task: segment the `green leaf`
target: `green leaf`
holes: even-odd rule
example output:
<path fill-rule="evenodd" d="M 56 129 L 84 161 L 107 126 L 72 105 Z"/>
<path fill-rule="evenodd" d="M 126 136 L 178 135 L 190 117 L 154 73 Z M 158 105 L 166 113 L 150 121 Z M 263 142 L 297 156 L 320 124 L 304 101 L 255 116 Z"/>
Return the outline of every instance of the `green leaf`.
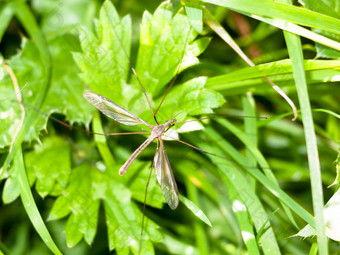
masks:
<path fill-rule="evenodd" d="M 90 26 L 95 12 L 98 7 L 98 2 L 89 0 L 76 0 L 72 1 L 62 0 L 32 0 L 32 6 L 35 11 L 41 15 L 41 19 L 40 23 L 44 33 L 54 37 L 54 36 L 69 32 L 74 32 L 79 24 Z"/>
<path fill-rule="evenodd" d="M 4 185 L 2 197 L 4 204 L 6 204 L 10 203 L 19 197 L 20 193 L 20 187 L 18 183 L 17 179 L 15 175 L 15 170 L 14 172 L 12 167 L 8 171 L 9 176 L 6 180 Z"/>
<path fill-rule="evenodd" d="M 30 186 L 32 186 L 36 181 L 36 189 L 40 196 L 44 197 L 49 194 L 54 195 L 58 195 L 67 186 L 69 177 L 71 170 L 70 149 L 69 145 L 64 142 L 64 140 L 55 136 L 50 136 L 44 140 L 42 145 L 37 144 L 32 151 L 28 152 L 24 155 L 25 164 Z M 4 203 L 9 203 L 16 199 L 20 195 L 19 183 L 16 182 L 17 176 L 15 171 L 9 169 L 9 176 L 5 183 L 3 197 Z"/>
<path fill-rule="evenodd" d="M 61 138 L 55 136 L 51 136 L 43 140 L 43 145 L 36 145 L 34 151 L 31 151 L 25 154 L 25 163 L 27 167 L 27 171 L 29 176 L 34 176 L 36 180 L 36 189 L 39 194 L 43 197 L 49 194 L 57 195 L 67 186 L 69 177 L 71 170 L 70 146 Z"/>
<path fill-rule="evenodd" d="M 108 227 L 108 232 L 110 249 L 116 249 L 120 252 L 123 246 L 128 250 L 138 251 L 142 214 L 139 208 L 135 208 L 135 206 L 131 200 L 132 194 L 123 184 L 113 180 L 113 178 L 106 173 L 102 173 L 98 169 L 86 164 L 83 164 L 73 169 L 68 185 L 64 192 L 57 199 L 53 207 L 49 216 L 49 220 L 54 220 L 62 218 L 70 214 L 65 231 L 67 235 L 67 242 L 69 246 L 75 246 L 83 237 L 88 244 L 92 243 L 96 233 L 100 201 L 103 201 Z M 160 241 L 161 237 L 157 229 L 157 225 L 146 219 L 148 224 L 146 226 L 145 235 L 147 247 L 152 247 L 151 242 L 147 240 L 150 238 L 154 241 Z"/>
<path fill-rule="evenodd" d="M 81 31 L 81 40 L 82 53 L 74 53 L 74 59 L 82 71 L 81 76 L 93 91 L 103 95 L 147 121 L 153 121 L 139 83 L 134 75 L 128 83 L 129 62 L 131 38 L 131 21 L 128 16 L 120 19 L 112 4 L 107 0 L 101 9 L 99 20 L 95 22 L 96 35 L 83 27 Z M 175 76 L 178 70 L 183 70 L 198 63 L 197 57 L 207 46 L 210 40 L 206 38 L 195 40 L 196 34 L 190 27 L 187 17 L 181 11 L 172 16 L 171 3 L 162 3 L 152 16 L 148 11 L 144 13 L 141 27 L 139 47 L 136 66 L 136 72 L 151 102 L 151 106 L 156 106 L 155 102 L 159 103 L 163 95 L 163 89 Z M 176 91 L 183 94 L 189 90 L 185 89 L 185 85 L 190 85 L 191 93 L 187 96 L 186 101 L 195 102 L 191 107 L 187 103 L 185 111 L 191 114 L 211 113 L 213 108 L 220 106 L 224 101 L 221 95 L 213 91 L 203 89 L 205 79 L 193 80 L 181 85 L 177 86 Z M 159 111 L 160 118 L 169 119 L 171 115 L 171 111 L 175 105 L 167 103 Z M 164 102 L 171 101 L 170 96 Z M 177 112 L 184 110 L 178 107 Z"/>
<path fill-rule="evenodd" d="M 177 118 L 178 121 L 183 121 L 187 115 L 198 115 L 208 113 L 213 113 L 212 109 L 221 106 L 225 101 L 224 97 L 216 91 L 210 89 L 206 89 L 205 86 L 207 79 L 206 77 L 197 77 L 182 84 L 177 86 L 171 90 L 163 106 L 163 110 L 159 115 L 162 120 L 165 121 L 167 116 L 171 116 L 171 112 L 175 116 L 180 113 L 181 113 Z"/>
<path fill-rule="evenodd" d="M 143 162 L 135 161 L 129 168 L 128 173 L 123 176 L 119 176 L 121 182 L 122 182 L 128 187 L 132 194 L 132 198 L 144 204 L 145 191 L 146 184 L 149 177 L 151 169 L 151 162 Z M 164 198 L 158 183 L 156 179 L 156 175 L 151 173 L 151 176 L 148 188 L 146 204 L 157 208 L 161 208 L 166 202 Z"/>
<path fill-rule="evenodd" d="M 127 16 L 121 20 L 120 19 L 115 9 L 110 1 L 106 1 L 100 11 L 99 20 L 95 20 L 95 29 L 96 35 L 84 27 L 80 31 L 80 38 L 82 53 L 73 53 L 74 58 L 81 71 L 81 77 L 86 84 L 95 92 L 105 96 L 109 96 L 112 100 L 123 107 L 127 106 L 128 99 L 139 92 L 130 86 L 125 86 L 129 69 L 128 61 L 131 41 L 131 19 Z"/>
<path fill-rule="evenodd" d="M 49 87 L 50 77 L 51 59 L 47 47 L 46 41 L 38 26 L 34 16 L 31 11 L 25 3 L 18 1 L 12 1 L 10 6 L 15 13 L 20 22 L 27 32 L 39 47 L 38 53 L 35 57 L 43 62 L 43 73 L 45 76 L 43 77 L 38 96 L 34 102 L 34 106 L 36 109 L 40 109 L 47 93 Z M 38 113 L 34 111 L 30 111 L 25 117 L 25 119 L 21 116 L 19 120 L 23 123 L 17 127 L 17 135 L 14 136 L 12 140 L 12 146 L 10 151 L 5 160 L 3 170 L 0 174 L 1 175 L 6 172 L 6 170 L 14 157 L 17 151 L 21 149 L 21 145 L 25 138 L 25 134 L 29 132 L 29 128 L 33 125 Z M 8 118 L 7 114 L 4 118 Z"/>
<path fill-rule="evenodd" d="M 288 59 L 262 64 L 252 67 L 246 67 L 230 73 L 213 77 L 207 80 L 207 88 L 216 90 L 226 95 L 241 94 L 249 90 L 255 91 L 258 93 L 266 91 L 267 92 L 273 92 L 270 86 L 262 86 L 268 84 L 263 80 L 262 76 L 268 76 L 274 82 L 288 87 L 293 86 L 294 83 L 292 71 L 292 61 Z M 336 67 L 340 64 L 339 60 L 303 60 L 304 68 L 308 75 L 307 77 L 309 84 L 317 83 L 327 81 L 334 82 L 339 81 L 339 72 Z"/>
<path fill-rule="evenodd" d="M 36 57 L 39 53 L 37 48 L 30 40 L 23 40 L 22 46 L 22 50 L 9 61 L 9 64 L 17 78 L 21 86 L 27 85 L 22 92 L 23 101 L 25 112 L 35 111 L 37 114 L 34 124 L 30 126 L 25 135 L 25 141 L 31 141 L 38 138 L 41 131 L 46 128 L 48 118 L 51 113 L 57 112 L 66 114 L 71 124 L 75 122 L 82 122 L 88 124 L 94 108 L 83 102 L 81 95 L 84 84 L 76 74 L 78 70 L 73 61 L 70 51 L 78 46 L 77 40 L 72 36 L 68 35 L 66 36 L 58 37 L 49 42 L 49 48 L 54 59 L 54 63 L 52 71 L 52 77 L 50 89 L 46 97 L 45 102 L 40 110 L 32 106 L 39 94 L 44 77 L 44 67 L 42 62 Z M 0 128 L 0 148 L 9 145 L 16 130 L 18 120 L 21 118 L 21 110 L 16 99 L 5 100 L 0 106 L 1 118 L 4 124 Z M 0 93 L 6 97 L 15 94 L 13 86 L 8 74 L 4 78 L 0 80 Z"/>
<path fill-rule="evenodd" d="M 194 203 L 187 198 L 181 195 L 180 196 L 180 200 L 193 214 L 209 226 L 212 227 L 210 220 L 208 218 L 201 209 L 197 207 Z"/>
<path fill-rule="evenodd" d="M 250 214 L 254 221 L 253 225 L 258 231 L 266 221 L 267 217 L 265 210 L 261 202 L 258 198 L 253 190 L 253 187 L 249 184 L 247 180 L 238 167 L 229 161 L 220 157 L 215 157 L 208 155 L 218 168 L 221 178 L 226 179 L 229 184 L 233 186 L 242 199 Z M 208 135 L 214 133 L 218 137 L 215 141 L 215 143 L 223 142 L 223 146 L 219 145 L 220 149 L 218 147 L 214 146 L 212 142 L 207 143 L 201 142 L 195 142 L 196 145 L 198 143 L 199 147 L 205 150 L 216 154 L 217 155 L 223 155 L 221 149 L 228 150 L 228 146 L 225 146 L 228 142 L 215 131 L 211 128 L 204 131 Z M 267 232 L 267 235 L 262 237 L 260 241 L 262 243 L 262 247 L 264 254 L 279 254 L 279 249 L 277 241 L 275 236 L 274 236 L 272 227 L 270 227 Z M 251 170 L 255 171 L 254 169 Z"/>
<path fill-rule="evenodd" d="M 72 124 L 75 122 L 80 122 L 88 125 L 93 111 L 92 107 L 89 107 L 84 101 L 81 95 L 84 90 L 84 84 L 77 75 L 78 69 L 73 60 L 71 52 L 80 48 L 78 39 L 71 35 L 65 35 L 52 39 L 54 40 L 49 41 L 49 49 L 54 60 L 54 63 L 52 71 L 52 75 L 51 86 L 42 109 L 46 113 L 58 112 L 66 115 L 66 119 Z"/>
<path fill-rule="evenodd" d="M 196 32 L 200 34 L 203 33 L 203 11 L 198 1 L 189 1 L 185 3 L 185 7 L 186 13 L 189 19 L 189 22 Z"/>
<path fill-rule="evenodd" d="M 23 40 L 21 51 L 9 61 L 9 65 L 12 69 L 17 78 L 19 84 L 22 86 L 27 83 L 26 89 L 22 92 L 25 103 L 34 103 L 37 95 L 38 95 L 38 87 L 43 81 L 43 63 L 36 56 L 40 53 L 31 41 Z M 15 133 L 20 119 L 21 119 L 21 110 L 18 102 L 14 99 L 7 100 L 4 100 L 0 105 L 1 117 L 1 121 L 3 124 L 0 128 L 0 148 L 10 144 Z M 6 97 L 15 94 L 11 79 L 7 73 L 0 81 L 0 94 Z M 32 140 L 33 136 L 36 137 L 38 132 L 34 126 L 31 126 L 29 131 L 25 136 L 25 140 Z M 24 108 L 28 111 L 32 109 L 29 108 Z M 37 90 L 33 90 L 34 87 Z"/>
<path fill-rule="evenodd" d="M 23 205 L 28 215 L 36 230 L 45 243 L 54 254 L 63 254 L 59 250 L 47 229 L 47 228 L 35 203 L 33 196 L 29 187 L 29 183 L 26 174 L 25 169 L 22 152 L 20 146 L 14 158 L 15 169 L 17 176 L 17 181 L 19 185 L 20 189 L 20 194 Z"/>
<path fill-rule="evenodd" d="M 300 0 L 308 9 L 320 13 L 333 17 L 337 19 L 340 19 L 340 10 L 339 5 L 337 0 L 333 0 L 327 1 L 321 0 L 317 2 L 308 0 Z M 340 59 L 340 51 L 338 50 L 333 49 L 317 43 L 316 45 L 317 53 L 318 57 L 331 58 L 333 58 Z M 338 34 L 332 33 L 319 29 L 313 29 L 315 33 L 316 32 L 334 40 L 338 42 L 340 41 L 340 35 Z"/>
<path fill-rule="evenodd" d="M 83 237 L 89 245 L 91 244 L 94 238 L 96 232 L 99 206 L 100 202 L 98 198 L 94 197 L 94 192 L 92 186 L 92 179 L 98 170 L 90 168 L 88 165 L 81 165 L 72 170 L 69 184 L 63 193 L 63 195 L 58 197 L 53 207 L 49 216 L 49 221 L 63 217 L 70 212 L 72 213 L 70 218 L 68 220 L 65 231 L 67 236 L 67 242 L 70 247 L 76 245 Z M 103 190 L 106 187 L 102 187 Z"/>
<path fill-rule="evenodd" d="M 80 40 L 82 52 L 73 53 L 74 58 L 81 71 L 80 76 L 89 87 L 95 92 L 103 95 L 147 121 L 151 121 L 151 113 L 136 77 L 132 76 L 130 81 L 128 76 L 130 67 L 129 61 L 131 38 L 131 19 L 127 16 L 120 19 L 111 2 L 106 1 L 100 11 L 99 19 L 95 23 L 95 33 L 83 27 L 80 32 Z M 147 12 L 144 13 L 142 22 L 139 49 L 137 58 L 136 71 L 153 106 L 159 103 L 162 97 L 164 87 L 175 77 L 176 73 L 198 63 L 197 57 L 207 46 L 210 40 L 208 37 L 195 40 L 196 34 L 190 27 L 188 19 L 182 12 L 178 12 L 173 17 L 171 5 L 163 2 L 153 15 Z M 146 182 L 150 169 L 150 163 L 146 164 L 135 162 L 129 169 L 129 174 L 119 179 L 115 177 L 102 181 L 101 187 L 105 187 L 105 193 L 100 195 L 104 201 L 107 223 L 109 227 L 109 241 L 110 249 L 116 249 L 119 254 L 127 254 L 130 248 L 135 254 L 138 250 L 141 219 L 140 210 L 136 211 L 131 203 L 131 197 L 143 203 Z M 212 113 L 214 108 L 221 106 L 224 102 L 224 98 L 217 92 L 205 88 L 206 77 L 199 77 L 173 87 L 158 115 L 163 122 L 170 117 L 173 108 L 180 102 L 174 113 L 185 112 L 178 118 L 184 120 L 187 115 L 197 115 L 207 113 Z M 160 208 L 165 201 L 153 174 L 150 181 L 146 204 Z M 150 239 L 160 240 L 159 235 L 151 223 L 151 227 L 146 227 L 146 233 L 153 233 L 145 236 L 142 247 L 144 253 L 154 253 Z M 107 142 L 101 138 L 96 140 L 105 162 L 113 162 L 108 156 L 109 150 L 103 148 Z M 80 240 L 80 235 L 75 232 L 73 244 Z M 101 130 L 96 117 L 96 130 Z M 68 210 L 62 210 L 61 217 L 67 214 Z M 65 207 L 63 202 L 55 208 Z M 126 189 L 124 185 L 118 182 L 123 182 L 130 190 Z M 114 169 L 110 164 L 107 169 Z M 57 208 L 52 212 L 57 215 Z M 189 205 L 193 211 L 193 205 Z"/>
<path fill-rule="evenodd" d="M 285 39 L 290 59 L 292 60 L 293 74 L 298 98 L 301 109 L 301 116 L 303 125 L 306 147 L 308 164 L 309 168 L 311 184 L 311 190 L 313 201 L 313 209 L 315 217 L 315 226 L 318 237 L 317 241 L 320 254 L 328 254 L 328 241 L 325 230 L 326 226 L 324 220 L 325 219 L 323 207 L 324 203 L 323 192 L 323 187 L 321 173 L 321 164 L 320 164 L 317 140 L 312 113 L 311 104 L 309 98 L 308 86 L 304 69 L 304 58 L 301 41 L 299 37 L 293 34 L 286 32 L 284 32 Z M 280 0 L 283 2 L 292 5 L 291 0 Z"/>
<path fill-rule="evenodd" d="M 7 4 L 2 7 L 0 14 L 0 42 L 2 38 L 4 33 L 10 22 L 14 14 L 14 11 L 12 7 L 10 2 L 7 3 Z"/>
<path fill-rule="evenodd" d="M 242 0 L 235 1 L 229 0 L 205 0 L 202 2 L 209 3 L 219 5 L 237 11 L 249 13 L 251 15 L 257 15 L 267 17 L 276 18 L 284 20 L 309 27 L 319 28 L 328 31 L 335 33 L 340 34 L 340 20 L 332 17 L 315 12 L 299 7 L 291 5 L 275 2 L 268 0 L 252 0 L 254 1 Z"/>

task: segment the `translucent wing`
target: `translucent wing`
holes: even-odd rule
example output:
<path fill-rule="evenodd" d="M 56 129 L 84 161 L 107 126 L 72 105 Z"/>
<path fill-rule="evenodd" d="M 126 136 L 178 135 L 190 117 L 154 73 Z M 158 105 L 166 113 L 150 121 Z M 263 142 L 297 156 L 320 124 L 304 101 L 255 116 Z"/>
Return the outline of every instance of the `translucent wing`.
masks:
<path fill-rule="evenodd" d="M 161 138 L 164 140 L 172 141 L 177 139 L 178 141 L 179 137 L 179 136 L 177 132 L 175 131 L 177 130 L 171 129 L 170 129 L 164 133 L 163 134 Z"/>
<path fill-rule="evenodd" d="M 159 139 L 160 145 L 156 152 L 154 159 L 154 165 L 157 178 L 158 182 L 160 186 L 164 196 L 170 208 L 173 210 L 177 208 L 179 201 L 177 185 L 173 175 L 171 167 L 164 147 L 163 141 Z"/>
<path fill-rule="evenodd" d="M 150 127 L 152 127 L 153 126 L 144 121 L 138 117 L 121 107 L 105 97 L 95 93 L 91 92 L 85 92 L 84 94 L 83 92 L 83 97 L 91 104 L 104 114 L 109 117 L 123 124 L 131 126 L 139 124 L 144 124 Z"/>

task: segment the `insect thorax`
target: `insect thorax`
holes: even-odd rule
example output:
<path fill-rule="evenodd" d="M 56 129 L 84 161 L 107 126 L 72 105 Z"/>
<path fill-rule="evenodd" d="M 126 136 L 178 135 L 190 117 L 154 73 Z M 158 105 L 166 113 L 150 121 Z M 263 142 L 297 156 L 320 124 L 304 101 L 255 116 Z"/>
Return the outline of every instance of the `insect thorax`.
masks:
<path fill-rule="evenodd" d="M 159 125 L 153 128 L 152 133 L 153 136 L 157 137 L 161 136 L 164 131 L 166 127 L 166 125 L 164 124 L 160 124 L 162 125 Z"/>

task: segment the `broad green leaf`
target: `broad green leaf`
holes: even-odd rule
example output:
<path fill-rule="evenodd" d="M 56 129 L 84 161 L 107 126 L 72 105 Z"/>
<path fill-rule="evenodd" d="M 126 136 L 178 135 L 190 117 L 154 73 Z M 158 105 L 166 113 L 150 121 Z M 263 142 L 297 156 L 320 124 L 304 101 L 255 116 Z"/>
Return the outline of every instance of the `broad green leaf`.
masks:
<path fill-rule="evenodd" d="M 120 20 L 119 16 L 110 1 L 106 1 L 100 11 L 99 20 L 95 20 L 95 29 L 96 35 L 84 27 L 80 28 L 80 38 L 82 53 L 73 53 L 74 58 L 81 71 L 81 77 L 86 84 L 90 87 L 92 91 L 105 96 L 109 98 L 122 107 L 126 107 L 128 100 L 134 95 L 138 93 L 137 89 L 130 86 L 126 86 L 126 82 L 129 69 L 128 59 L 130 54 L 131 34 L 131 19 L 127 16 Z"/>
<path fill-rule="evenodd" d="M 25 162 L 28 174 L 31 177 L 30 182 L 36 180 L 35 187 L 38 193 L 43 197 L 49 194 L 58 196 L 67 185 L 71 171 L 70 146 L 61 138 L 55 136 L 45 138 L 42 145 L 37 144 L 34 151 L 31 151 L 25 154 Z"/>
<path fill-rule="evenodd" d="M 95 176 L 97 169 L 92 169 L 87 165 L 81 165 L 72 170 L 69 184 L 63 193 L 63 195 L 58 197 L 50 213 L 49 218 L 51 220 L 57 219 L 63 217 L 69 213 L 72 213 L 68 220 L 65 231 L 67 236 L 67 242 L 69 246 L 75 246 L 83 237 L 89 245 L 91 244 L 94 238 L 97 229 L 98 213 L 100 201 L 94 196 L 94 191 L 92 185 L 92 180 Z M 105 190 L 105 187 L 101 188 Z"/>
<path fill-rule="evenodd" d="M 65 36 L 58 37 L 49 42 L 49 49 L 54 60 L 54 65 L 52 71 L 51 87 L 44 104 L 42 110 L 46 113 L 58 112 L 66 115 L 66 119 L 72 124 L 75 122 L 80 122 L 88 125 L 92 112 L 92 108 L 85 104 L 81 95 L 83 94 L 85 84 L 80 80 L 77 74 L 78 70 L 79 70 L 75 64 L 72 57 L 71 52 L 79 48 L 78 39 L 71 35 L 63 35 Z"/>
<path fill-rule="evenodd" d="M 107 223 L 109 235 L 109 245 L 111 250 L 117 248 L 118 253 L 123 248 L 130 248 L 136 255 L 139 249 L 140 227 L 135 212 L 135 211 L 130 202 L 131 195 L 129 195 L 130 191 L 120 184 L 117 188 L 117 183 L 110 182 L 108 184 L 108 188 L 105 194 L 105 201 L 104 206 L 106 214 Z M 148 243 L 149 241 L 144 241 L 144 246 L 146 242 Z M 153 250 L 151 254 L 154 254 Z"/>
<path fill-rule="evenodd" d="M 154 96 L 163 96 L 159 94 L 161 90 L 175 75 L 180 64 L 182 70 L 199 62 L 196 57 L 200 52 L 188 45 L 194 42 L 196 35 L 191 28 L 187 18 L 181 11 L 172 18 L 172 9 L 171 4 L 165 2 L 157 9 L 153 15 L 146 12 L 143 17 L 141 28 L 140 43 L 137 60 L 136 71 L 147 92 Z M 134 78 L 134 83 L 137 83 Z"/>
<path fill-rule="evenodd" d="M 23 39 L 22 50 L 17 55 L 13 57 L 9 64 L 17 78 L 19 84 L 22 86 L 27 83 L 26 89 L 22 92 L 24 103 L 33 103 L 37 94 L 38 87 L 43 81 L 43 64 L 36 56 L 40 54 L 36 47 L 29 41 Z M 21 117 L 21 110 L 18 103 L 15 99 L 8 99 L 10 100 L 5 100 L 0 104 L 1 118 L 2 124 L 0 128 L 0 148 L 10 144 L 15 133 Z M 0 82 L 0 94 L 5 97 L 12 96 L 15 92 L 12 81 L 7 73 Z M 33 127 L 31 127 L 30 132 L 26 136 L 26 140 L 32 140 L 34 135 L 36 138 L 38 131 Z M 36 91 L 32 90 L 35 86 Z M 26 108 L 24 109 L 31 110 L 30 108 Z"/>
<path fill-rule="evenodd" d="M 142 214 L 140 209 L 136 208 L 131 199 L 133 194 L 127 189 L 125 185 L 116 181 L 107 173 L 103 173 L 96 168 L 83 164 L 73 169 L 68 185 L 62 195 L 58 197 L 49 216 L 49 220 L 54 220 L 62 218 L 70 214 L 65 231 L 67 235 L 67 242 L 69 246 L 74 246 L 83 238 L 88 244 L 92 243 L 96 233 L 99 208 L 101 201 L 103 201 L 108 227 L 109 245 L 111 249 L 115 249 L 119 252 L 130 249 L 136 253 L 139 243 Z M 153 251 L 151 242 L 147 240 L 160 241 L 161 237 L 157 229 L 157 225 L 146 218 L 146 226 L 144 238 L 146 238 L 146 248 L 150 246 Z"/>
<path fill-rule="evenodd" d="M 146 121 L 153 122 L 151 113 L 140 86 L 135 76 L 130 77 L 132 81 L 128 81 L 131 34 L 131 21 L 128 16 L 120 19 L 112 4 L 106 0 L 100 12 L 100 18 L 95 23 L 96 34 L 82 27 L 80 37 L 82 52 L 74 53 L 74 59 L 82 71 L 81 77 L 92 90 L 109 98 Z M 199 62 L 197 56 L 208 46 L 209 38 L 203 38 L 195 40 L 196 34 L 190 27 L 189 21 L 182 11 L 173 15 L 170 3 L 162 3 L 153 15 L 147 12 L 144 13 L 141 27 L 140 40 L 136 66 L 136 71 L 153 107 L 158 106 L 154 102 L 159 103 L 164 94 L 163 90 L 174 77 L 179 69 L 181 71 Z M 201 86 L 191 86 L 191 93 L 186 100 L 191 102 L 195 101 L 194 105 L 187 104 L 185 111 L 179 106 L 177 110 L 193 114 L 211 113 L 213 108 L 219 107 L 224 101 L 218 93 L 203 88 L 204 83 L 201 79 Z M 171 117 L 171 111 L 165 104 L 160 110 L 159 114 L 164 121 Z M 194 80 L 185 84 L 199 83 Z M 185 88 L 184 84 L 176 87 Z M 170 108 L 172 109 L 175 105 L 171 103 Z M 209 100 L 205 100 L 208 96 L 212 96 Z M 176 88 L 181 94 L 185 93 Z M 172 100 L 167 98 L 165 102 Z M 196 109 L 199 104 L 200 110 Z"/>
<path fill-rule="evenodd" d="M 9 177 L 6 179 L 5 184 L 3 190 L 2 199 L 4 203 L 5 204 L 6 204 L 10 203 L 16 199 L 20 196 L 20 188 L 17 179 L 16 175 L 15 174 L 15 170 L 14 172 L 12 167 L 8 171 Z"/>
<path fill-rule="evenodd" d="M 185 7 L 186 13 L 189 19 L 191 25 L 195 30 L 196 32 L 200 34 L 203 33 L 203 11 L 200 5 L 199 1 L 194 1 L 196 0 L 188 2 L 185 3 Z"/>
<path fill-rule="evenodd" d="M 84 85 L 77 75 L 77 68 L 73 61 L 70 51 L 77 47 L 77 40 L 73 36 L 67 35 L 68 36 L 58 37 L 49 42 L 49 48 L 54 60 L 52 75 L 51 86 L 41 110 L 35 109 L 32 105 L 39 93 L 41 84 L 44 78 L 43 65 L 36 56 L 39 54 L 38 49 L 31 41 L 24 39 L 22 45 L 22 50 L 9 61 L 9 65 L 13 70 L 21 87 L 27 84 L 22 93 L 23 101 L 25 112 L 36 111 L 38 115 L 33 126 L 31 125 L 25 136 L 25 141 L 31 141 L 37 138 L 41 130 L 45 129 L 49 115 L 54 112 L 65 113 L 71 124 L 77 122 L 89 123 L 91 114 L 94 110 L 88 104 L 84 103 L 81 95 Z M 2 124 L 0 128 L 0 147 L 9 145 L 16 130 L 18 122 L 21 117 L 21 111 L 17 101 L 14 99 L 10 99 L 4 101 L 0 106 Z M 13 86 L 8 74 L 0 81 L 0 93 L 6 97 L 15 94 Z"/>
<path fill-rule="evenodd" d="M 78 29 L 75 28 L 80 24 L 90 26 L 93 18 L 98 7 L 98 3 L 96 1 L 86 0 L 75 0 L 71 1 L 63 0 L 33 0 L 32 3 L 33 8 L 41 15 L 41 25 L 43 32 L 49 35 L 54 36 L 61 34 L 64 34 L 68 32 L 74 32 Z"/>
<path fill-rule="evenodd" d="M 207 79 L 206 77 L 198 77 L 177 86 L 171 90 L 164 104 L 162 112 L 159 114 L 160 118 L 164 121 L 166 120 L 167 116 L 171 116 L 172 112 L 174 117 L 178 114 L 177 121 L 183 121 L 187 115 L 196 115 L 208 113 L 213 113 L 212 109 L 221 106 L 225 101 L 222 95 L 215 91 L 210 89 L 206 89 L 205 86 Z"/>
<path fill-rule="evenodd" d="M 24 157 L 26 169 L 30 186 L 32 186 L 35 182 L 35 187 L 40 196 L 44 197 L 49 194 L 52 195 L 59 195 L 62 190 L 67 186 L 69 176 L 71 171 L 70 150 L 69 145 L 64 142 L 64 140 L 55 136 L 45 138 L 42 145 L 36 144 L 33 151 L 25 153 Z M 3 198 L 4 202 L 8 203 L 16 199 L 20 194 L 19 183 L 17 183 L 17 175 L 15 171 L 9 170 L 9 176 L 5 183 Z"/>

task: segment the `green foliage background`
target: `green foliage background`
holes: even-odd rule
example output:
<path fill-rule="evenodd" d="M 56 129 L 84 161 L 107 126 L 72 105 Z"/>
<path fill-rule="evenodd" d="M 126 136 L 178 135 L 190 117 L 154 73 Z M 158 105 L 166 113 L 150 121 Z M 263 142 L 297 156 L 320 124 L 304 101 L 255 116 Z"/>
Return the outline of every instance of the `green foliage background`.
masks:
<path fill-rule="evenodd" d="M 118 175 L 118 169 L 138 146 L 145 140 L 146 136 L 116 136 L 108 137 L 88 135 L 80 129 L 90 129 L 98 133 L 141 131 L 139 127 L 126 127 L 98 114 L 81 96 L 84 91 L 91 90 L 105 96 L 153 125 L 153 119 L 140 87 L 128 64 L 130 58 L 155 110 L 179 67 L 180 74 L 157 116 L 162 123 L 174 115 L 180 121 L 212 115 L 264 116 L 268 119 L 242 118 L 218 118 L 202 122 L 205 129 L 181 134 L 181 139 L 220 157 L 205 154 L 175 142 L 166 142 L 166 148 L 179 189 L 181 203 L 175 211 L 169 210 L 153 174 L 148 189 L 144 236 L 141 245 L 141 254 L 276 254 L 337 253 L 339 244 L 326 238 L 329 233 L 322 219 L 323 200 L 336 195 L 339 139 L 339 57 L 340 11 L 335 1 L 321 1 L 317 6 L 311 1 L 300 1 L 305 7 L 293 7 L 287 2 L 210 0 L 207 8 L 197 1 L 170 2 L 146 1 L 95 1 L 86 0 L 68 1 L 17 0 L 0 2 L 0 52 L 5 64 L 12 68 L 21 87 L 27 84 L 22 92 L 25 120 L 17 134 L 22 112 L 15 97 L 7 98 L 15 94 L 12 81 L 5 68 L 0 67 L 0 153 L 3 204 L 0 211 L 1 249 L 5 254 L 47 254 L 51 252 L 58 254 L 138 254 L 145 189 L 155 149 L 154 145 L 149 146 L 132 165 L 123 177 Z M 236 53 L 206 26 L 211 22 L 207 13 L 211 13 L 216 21 L 228 30 L 238 45 L 249 55 L 255 47 L 259 53 L 253 60 L 257 65 L 249 68 Z M 293 123 L 291 107 L 263 80 L 266 75 L 287 93 L 299 110 L 297 120 Z M 230 10 L 242 13 L 250 29 L 250 35 L 240 36 L 236 14 Z M 313 31 L 333 39 L 335 43 L 300 30 L 291 24 L 307 25 Z M 302 35 L 302 40 L 276 27 L 284 19 L 286 29 Z M 54 120 L 66 121 L 75 127 L 72 131 Z M 308 223 L 312 228 L 298 235 L 308 238 L 294 237 Z M 327 226 L 337 223 L 327 218 Z M 326 189 L 335 180 L 336 185 Z"/>

